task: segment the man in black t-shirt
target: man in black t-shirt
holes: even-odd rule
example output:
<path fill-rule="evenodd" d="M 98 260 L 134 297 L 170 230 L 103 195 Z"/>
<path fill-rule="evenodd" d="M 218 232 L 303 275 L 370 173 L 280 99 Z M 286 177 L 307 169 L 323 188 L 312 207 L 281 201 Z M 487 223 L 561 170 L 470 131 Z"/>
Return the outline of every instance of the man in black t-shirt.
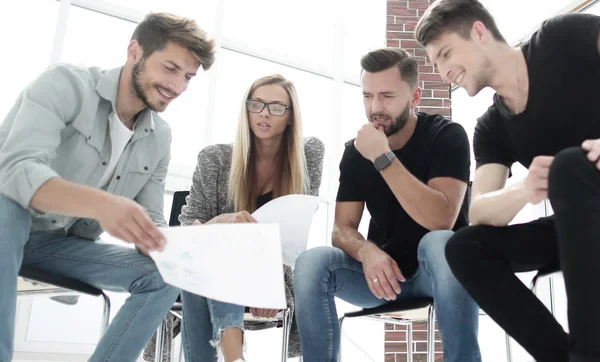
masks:
<path fill-rule="evenodd" d="M 324 247 L 307 250 L 296 260 L 294 285 L 296 314 L 304 358 L 308 361 L 338 361 L 340 335 L 334 297 L 338 297 L 361 307 L 376 307 L 400 298 L 433 297 L 446 362 L 464 362 L 481 361 L 477 338 L 479 309 L 449 270 L 444 253 L 446 243 L 455 230 L 467 224 L 466 208 L 462 208 L 469 179 L 470 156 L 468 139 L 463 128 L 440 115 L 430 115 L 413 111 L 422 97 L 418 83 L 418 63 L 402 49 L 386 48 L 370 52 L 362 58 L 362 85 L 365 109 L 369 122 L 362 127 L 353 141 L 348 142 L 340 166 L 340 183 L 337 197 L 333 241 L 334 248 Z M 357 231 L 365 204 L 371 216 L 367 239 Z"/>
<path fill-rule="evenodd" d="M 492 105 L 478 121 L 473 141 L 477 168 L 473 185 L 470 221 L 474 226 L 463 229 L 452 237 L 446 249 L 446 255 L 453 272 L 482 308 L 538 361 L 600 361 L 600 261 L 600 123 L 597 106 L 600 99 L 600 17 L 587 14 L 567 14 L 545 21 L 533 36 L 516 49 L 505 42 L 489 12 L 476 0 L 437 0 L 424 14 L 415 31 L 415 37 L 422 44 L 443 78 L 464 88 L 471 97 L 488 85 L 497 91 Z M 546 271 L 563 270 L 568 300 L 569 335 L 536 297 L 513 273 L 536 270 Z M 549 198 L 555 215 L 523 224 L 507 225 L 527 203 L 535 204 Z M 505 187 L 511 164 L 518 162 L 530 170 L 525 179 Z"/>

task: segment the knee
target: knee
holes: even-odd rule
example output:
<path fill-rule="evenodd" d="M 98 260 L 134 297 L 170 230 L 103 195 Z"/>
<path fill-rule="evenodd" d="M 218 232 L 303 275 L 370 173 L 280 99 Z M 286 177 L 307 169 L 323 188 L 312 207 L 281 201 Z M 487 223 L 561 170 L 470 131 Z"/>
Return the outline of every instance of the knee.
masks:
<path fill-rule="evenodd" d="M 449 239 L 445 247 L 445 256 L 448 264 L 453 271 L 462 266 L 466 265 L 468 261 L 478 260 L 481 256 L 481 255 L 477 241 L 482 231 L 483 231 L 491 227 L 482 225 L 475 225 L 466 227 L 459 230 Z"/>
<path fill-rule="evenodd" d="M 425 262 L 436 265 L 441 264 L 446 264 L 445 255 L 444 251 L 447 243 L 450 238 L 455 232 L 448 230 L 439 230 L 427 233 L 419 242 L 417 254 L 419 262 Z"/>
<path fill-rule="evenodd" d="M 555 199 L 565 195 L 567 190 L 574 190 L 584 184 L 580 180 L 588 173 L 597 171 L 593 164 L 587 158 L 587 152 L 579 147 L 570 147 L 557 153 L 550 167 L 548 178 L 548 193 L 550 200 Z"/>
<path fill-rule="evenodd" d="M 330 254 L 338 250 L 331 247 L 318 247 L 304 251 L 296 260 L 294 271 L 294 291 L 297 298 L 302 295 L 303 291 L 307 291 L 319 285 L 323 280 L 327 278 L 331 258 Z"/>
<path fill-rule="evenodd" d="M 142 275 L 135 281 L 131 287 L 130 293 L 159 293 L 167 295 L 173 295 L 173 301 L 175 301 L 181 290 L 166 283 L 163 279 L 155 264 L 150 259 L 150 263 L 144 265 L 140 268 Z"/>

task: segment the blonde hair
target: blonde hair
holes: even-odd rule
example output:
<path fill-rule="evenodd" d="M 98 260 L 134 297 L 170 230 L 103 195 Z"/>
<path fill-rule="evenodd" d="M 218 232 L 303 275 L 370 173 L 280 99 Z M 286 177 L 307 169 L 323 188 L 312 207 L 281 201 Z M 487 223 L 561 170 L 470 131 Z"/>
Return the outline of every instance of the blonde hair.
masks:
<path fill-rule="evenodd" d="M 301 115 L 296 90 L 292 82 L 277 74 L 258 79 L 247 89 L 242 102 L 239 120 L 233 150 L 228 189 L 228 199 L 233 205 L 236 212 L 244 210 L 250 212 L 255 211 L 257 206 L 256 201 L 259 191 L 256 187 L 256 165 L 254 161 L 255 151 L 255 136 L 249 127 L 248 112 L 246 104 L 246 100 L 250 98 L 256 89 L 266 85 L 279 85 L 287 91 L 291 101 L 291 105 L 287 112 L 291 112 L 290 121 L 284 132 L 277 159 L 278 168 L 275 174 L 273 190 L 273 198 L 291 194 L 300 194 L 308 191 L 309 183 L 303 141 Z"/>

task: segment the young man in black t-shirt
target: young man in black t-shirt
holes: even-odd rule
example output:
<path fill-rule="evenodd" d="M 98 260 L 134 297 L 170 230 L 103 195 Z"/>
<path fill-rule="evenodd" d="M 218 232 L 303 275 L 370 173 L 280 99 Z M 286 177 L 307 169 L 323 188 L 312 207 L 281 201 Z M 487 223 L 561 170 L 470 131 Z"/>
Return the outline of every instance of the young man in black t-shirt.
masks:
<path fill-rule="evenodd" d="M 367 53 L 361 60 L 364 103 L 369 122 L 363 126 L 354 140 L 347 143 L 340 165 L 340 183 L 337 198 L 333 236 L 334 248 L 324 247 L 307 250 L 296 261 L 294 286 L 296 314 L 304 357 L 308 361 L 338 361 L 340 336 L 334 296 L 362 307 L 375 307 L 400 298 L 433 297 L 446 362 L 468 362 L 481 361 L 477 338 L 479 309 L 451 273 L 444 256 L 444 248 L 453 231 L 467 224 L 466 209 L 462 207 L 469 180 L 470 153 L 468 140 L 463 127 L 441 116 L 413 112 L 420 100 L 421 91 L 418 85 L 418 63 L 402 49 L 386 48 Z M 371 216 L 367 239 L 357 231 L 365 204 Z"/>
<path fill-rule="evenodd" d="M 446 254 L 453 272 L 482 308 L 538 361 L 600 361 L 600 281 L 600 171 L 600 122 L 597 106 L 600 99 L 600 17 L 586 14 L 567 14 L 547 20 L 530 39 L 515 49 L 506 43 L 486 9 L 477 0 L 440 0 L 431 5 L 420 21 L 415 32 L 416 39 L 424 45 L 431 60 L 444 78 L 464 88 L 471 97 L 487 86 L 495 89 L 494 103 L 478 121 L 474 137 L 474 148 L 477 167 L 473 186 L 470 219 L 473 225 L 458 232 L 448 243 Z M 517 271 L 563 270 L 568 298 L 569 336 L 546 308 L 513 273 Z M 509 222 L 528 203 L 536 204 L 547 198 L 551 201 L 555 214 L 529 223 L 508 226 Z M 517 161 L 529 169 L 527 178 L 505 188 L 510 167 Z"/>

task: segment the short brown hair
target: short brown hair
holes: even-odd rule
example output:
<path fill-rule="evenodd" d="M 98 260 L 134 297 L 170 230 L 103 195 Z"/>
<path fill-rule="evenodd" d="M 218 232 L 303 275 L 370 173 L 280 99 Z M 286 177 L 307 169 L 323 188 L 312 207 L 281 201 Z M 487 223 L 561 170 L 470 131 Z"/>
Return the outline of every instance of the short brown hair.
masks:
<path fill-rule="evenodd" d="M 392 67 L 397 67 L 400 72 L 401 79 L 414 88 L 418 86 L 418 63 L 412 56 L 402 49 L 398 48 L 388 47 L 371 51 L 361 58 L 361 65 L 363 70 L 372 73 L 374 73 L 386 70 Z"/>
<path fill-rule="evenodd" d="M 214 40 L 208 38 L 207 33 L 199 27 L 194 20 L 168 13 L 149 13 L 137 26 L 132 36 L 131 40 L 137 40 L 143 50 L 143 57 L 146 58 L 156 51 L 163 49 L 167 42 L 171 41 L 189 49 L 200 63 L 204 70 L 208 70 L 214 62 L 215 45 Z"/>
<path fill-rule="evenodd" d="M 415 29 L 414 35 L 416 40 L 423 46 L 436 39 L 442 34 L 446 32 L 454 32 L 460 35 L 464 39 L 469 39 L 472 26 L 474 22 L 481 21 L 492 34 L 497 41 L 507 42 L 499 31 L 494 19 L 487 9 L 477 0 L 437 0 L 428 8 L 419 21 Z"/>

